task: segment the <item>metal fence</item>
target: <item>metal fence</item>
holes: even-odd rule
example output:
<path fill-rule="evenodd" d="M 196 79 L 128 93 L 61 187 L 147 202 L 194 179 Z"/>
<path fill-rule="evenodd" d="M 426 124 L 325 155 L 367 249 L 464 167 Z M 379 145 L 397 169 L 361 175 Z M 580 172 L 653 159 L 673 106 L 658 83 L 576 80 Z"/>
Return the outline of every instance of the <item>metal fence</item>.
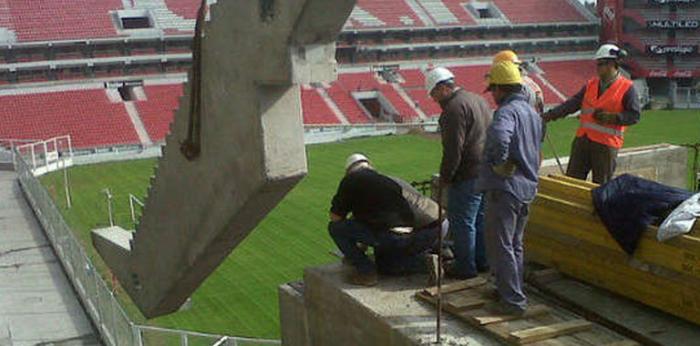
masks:
<path fill-rule="evenodd" d="M 14 165 L 23 191 L 61 262 L 66 273 L 105 344 L 109 346 L 136 345 L 180 345 L 185 346 L 194 345 L 241 346 L 280 345 L 280 341 L 216 335 L 138 325 L 131 321 L 109 287 L 97 271 L 45 188 L 33 174 L 30 165 L 18 155 Z"/>

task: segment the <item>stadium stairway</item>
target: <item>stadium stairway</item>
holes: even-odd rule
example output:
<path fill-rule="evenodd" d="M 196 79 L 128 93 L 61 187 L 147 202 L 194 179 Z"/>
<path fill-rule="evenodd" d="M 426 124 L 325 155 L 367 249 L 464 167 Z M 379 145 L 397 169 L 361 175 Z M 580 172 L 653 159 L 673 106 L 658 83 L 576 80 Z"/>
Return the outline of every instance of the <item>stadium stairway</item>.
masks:
<path fill-rule="evenodd" d="M 201 71 L 199 75 L 196 61 L 165 146 L 147 196 L 141 219 L 134 232 L 115 227 L 92 231 L 93 245 L 145 317 L 152 318 L 176 311 L 230 253 L 305 175 L 307 171 L 301 110 L 300 85 L 316 82 L 328 82 L 336 77 L 334 40 L 350 14 L 355 0 L 290 0 L 274 2 L 274 7 L 261 9 L 256 1 L 224 1 L 211 6 L 212 20 L 203 24 L 207 35 L 202 38 Z M 192 100 L 200 105 L 194 116 L 189 112 Z M 244 33 L 235 42 L 230 39 L 230 32 Z"/>
<path fill-rule="evenodd" d="M 3 237 L 0 246 L 0 345 L 101 345 L 91 324 L 47 239 L 28 204 L 18 183 L 16 172 L 0 171 L 0 233 Z"/>

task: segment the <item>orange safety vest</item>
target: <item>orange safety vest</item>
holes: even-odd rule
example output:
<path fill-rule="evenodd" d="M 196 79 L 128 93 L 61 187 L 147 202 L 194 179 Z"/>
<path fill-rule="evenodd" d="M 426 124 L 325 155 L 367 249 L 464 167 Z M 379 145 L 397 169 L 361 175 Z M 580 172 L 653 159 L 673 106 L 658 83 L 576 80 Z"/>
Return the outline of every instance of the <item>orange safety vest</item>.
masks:
<path fill-rule="evenodd" d="M 580 122 L 580 126 L 576 134 L 577 137 L 587 136 L 592 141 L 611 147 L 619 149 L 623 146 L 624 138 L 624 133 L 627 126 L 613 125 L 605 125 L 597 123 L 593 116 L 596 109 L 600 109 L 606 112 L 616 113 L 620 113 L 624 110 L 623 101 L 624 96 L 633 85 L 633 81 L 621 76 L 599 97 L 599 91 L 600 79 L 597 77 L 590 80 L 587 85 L 581 108 Z"/>

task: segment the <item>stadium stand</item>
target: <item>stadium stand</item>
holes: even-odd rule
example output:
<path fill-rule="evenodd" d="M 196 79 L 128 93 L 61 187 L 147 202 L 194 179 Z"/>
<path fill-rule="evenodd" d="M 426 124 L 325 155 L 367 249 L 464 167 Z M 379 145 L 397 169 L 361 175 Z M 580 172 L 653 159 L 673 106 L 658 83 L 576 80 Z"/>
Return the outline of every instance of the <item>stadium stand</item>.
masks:
<path fill-rule="evenodd" d="M 146 100 L 135 102 L 140 117 L 149 136 L 153 142 L 158 142 L 163 141 L 170 130 L 170 124 L 174 117 L 174 111 L 179 107 L 179 99 L 183 92 L 183 88 L 181 84 L 173 85 L 150 85 L 144 86 L 144 91 L 146 95 Z"/>
<path fill-rule="evenodd" d="M 346 27 L 356 29 L 361 29 L 383 27 L 391 28 L 412 27 L 420 27 L 424 25 L 413 10 L 407 4 L 404 0 L 387 0 L 383 1 L 369 0 L 358 0 L 356 6 L 351 15 Z"/>
<path fill-rule="evenodd" d="M 93 89 L 91 90 L 79 90 L 32 93 L 21 93 L 14 95 L 4 95 L 0 97 L 0 118 L 3 124 L 0 128 L 0 137 L 9 138 L 45 139 L 65 135 L 71 135 L 73 148 L 89 148 L 139 144 L 139 139 L 122 103 L 111 103 L 107 97 L 104 89 Z"/>
<path fill-rule="evenodd" d="M 577 60 L 573 61 L 541 62 L 537 65 L 545 72 L 544 77 L 558 89 L 563 94 L 567 97 L 573 96 L 584 86 L 587 81 L 595 75 L 595 62 L 592 60 Z"/>
<path fill-rule="evenodd" d="M 11 29 L 15 30 L 18 41 L 43 41 L 113 37 L 118 36 L 110 15 L 110 11 L 120 10 L 123 6 L 121 0 L 83 0 L 79 1 L 69 0 L 6 0 L 10 10 L 10 16 L 12 23 Z"/>
<path fill-rule="evenodd" d="M 519 0 L 515 1 L 509 0 L 495 0 L 493 1 L 512 23 L 522 24 L 523 23 L 541 23 L 564 22 L 584 22 L 588 20 L 567 0 Z"/>
<path fill-rule="evenodd" d="M 464 6 L 466 2 L 463 0 L 441 0 L 445 5 L 458 19 L 460 24 L 465 25 L 472 25 L 476 24 L 471 14 L 469 14 Z"/>
<path fill-rule="evenodd" d="M 309 125 L 341 124 L 340 121 L 315 88 L 303 87 L 301 91 L 304 124 Z"/>
<path fill-rule="evenodd" d="M 357 101 L 352 96 L 350 92 L 342 87 L 338 81 L 332 83 L 330 88 L 327 90 L 329 96 L 350 122 L 354 124 L 364 124 L 370 122 L 370 118 L 360 107 Z"/>
<path fill-rule="evenodd" d="M 166 5 L 169 10 L 187 19 L 196 19 L 197 14 L 199 7 L 201 3 L 199 0 L 164 0 Z"/>

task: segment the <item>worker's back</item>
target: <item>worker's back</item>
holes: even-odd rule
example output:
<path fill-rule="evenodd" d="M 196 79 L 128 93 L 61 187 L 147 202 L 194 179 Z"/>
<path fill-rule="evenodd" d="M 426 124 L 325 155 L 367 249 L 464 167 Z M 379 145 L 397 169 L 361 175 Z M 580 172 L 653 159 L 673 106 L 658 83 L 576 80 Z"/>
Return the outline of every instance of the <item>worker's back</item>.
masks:
<path fill-rule="evenodd" d="M 414 217 L 410 206 L 403 196 L 401 186 L 392 179 L 368 168 L 358 170 L 345 176 L 341 182 L 337 193 L 332 202 L 332 213 L 344 216 L 348 213 L 352 213 L 354 218 L 375 230 L 385 230 L 392 227 L 413 227 Z"/>

